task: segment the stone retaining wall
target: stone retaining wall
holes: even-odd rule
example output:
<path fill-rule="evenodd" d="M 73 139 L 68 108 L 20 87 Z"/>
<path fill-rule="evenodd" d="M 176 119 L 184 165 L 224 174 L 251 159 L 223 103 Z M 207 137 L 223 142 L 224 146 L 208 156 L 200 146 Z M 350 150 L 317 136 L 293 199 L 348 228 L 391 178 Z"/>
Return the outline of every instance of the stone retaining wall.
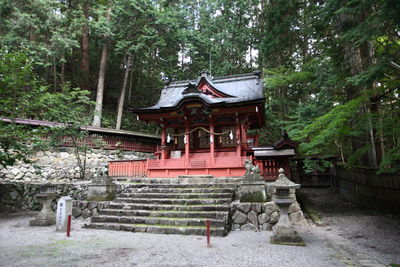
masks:
<path fill-rule="evenodd" d="M 73 152 L 73 148 L 57 148 L 45 152 L 41 151 L 33 155 L 29 159 L 33 162 L 30 164 L 22 163 L 0 170 L 0 179 L 2 177 L 10 181 L 23 181 L 44 182 L 48 181 L 59 182 L 69 182 L 74 179 L 79 179 L 79 169 L 76 158 Z M 88 151 L 86 158 L 86 179 L 91 179 L 96 172 L 99 166 L 106 165 L 108 161 L 115 160 L 130 160 L 143 159 L 152 157 L 152 153 L 146 153 L 130 151 L 92 149 Z"/>
<path fill-rule="evenodd" d="M 81 218 L 85 219 L 89 218 L 98 214 L 98 210 L 102 209 L 107 207 L 110 202 L 108 201 L 86 201 L 74 200 L 72 203 L 72 216 L 75 218 Z"/>
<path fill-rule="evenodd" d="M 19 181 L 5 182 L 0 182 L 0 211 L 4 210 L 11 211 L 17 211 L 28 210 L 37 211 L 41 210 L 42 206 L 40 202 L 36 197 L 40 190 L 42 184 Z M 73 207 L 80 207 L 82 212 L 87 209 L 87 205 L 82 203 L 95 203 L 95 201 L 84 201 L 87 197 L 87 190 L 89 181 L 84 182 L 80 182 L 61 184 L 56 184 L 56 192 L 60 197 L 69 195 L 72 199 L 76 200 L 72 203 L 78 203 Z M 130 186 L 129 184 L 117 184 L 116 192 L 119 193 L 125 192 Z M 58 197 L 54 199 L 52 207 L 55 212 L 56 209 L 56 204 Z M 91 205 L 89 210 L 94 210 L 92 209 L 98 205 L 92 204 Z M 105 207 L 100 205 L 100 208 Z"/>
<path fill-rule="evenodd" d="M 377 175 L 374 171 L 361 169 L 351 170 L 346 170 L 339 168 L 337 174 L 337 181 L 339 188 L 339 190 L 343 197 L 348 200 L 361 206 L 383 212 L 395 214 L 400 214 L 400 175 L 392 174 L 394 175 Z"/>
<path fill-rule="evenodd" d="M 42 206 L 40 202 L 36 197 L 40 190 L 41 184 L 36 183 L 16 182 L 2 182 L 0 185 L 0 210 L 16 211 L 23 210 L 34 210 L 38 211 L 41 210 Z M 77 183 L 73 184 L 72 183 L 68 184 L 60 184 L 56 185 L 56 193 L 62 196 L 68 195 L 77 200 L 82 200 L 86 198 L 87 183 Z M 56 210 L 57 198 L 53 200 L 52 206 L 53 210 Z"/>
<path fill-rule="evenodd" d="M 251 230 L 255 231 L 266 230 L 271 230 L 273 225 L 274 225 L 278 222 L 280 213 L 278 206 L 274 202 L 260 203 L 241 203 L 236 201 L 231 204 L 230 212 L 231 218 L 232 230 Z M 289 210 L 289 218 L 293 224 L 302 225 L 307 224 L 302 211 L 297 201 L 290 205 Z"/>

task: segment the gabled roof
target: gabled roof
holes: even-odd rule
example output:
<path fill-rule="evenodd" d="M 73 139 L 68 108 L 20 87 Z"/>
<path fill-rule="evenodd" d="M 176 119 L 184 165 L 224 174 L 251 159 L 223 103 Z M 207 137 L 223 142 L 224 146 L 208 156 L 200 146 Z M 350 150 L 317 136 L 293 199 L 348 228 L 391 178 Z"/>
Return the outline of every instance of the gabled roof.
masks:
<path fill-rule="evenodd" d="M 299 142 L 293 140 L 289 137 L 287 132 L 285 130 L 284 132 L 281 139 L 277 141 L 277 142 L 273 144 L 273 147 L 276 149 L 285 149 L 290 148 L 295 149 L 299 144 Z"/>
<path fill-rule="evenodd" d="M 253 73 L 219 77 L 214 78 L 203 72 L 200 77 L 196 80 L 178 81 L 172 82 L 162 89 L 158 103 L 151 107 L 135 109 L 130 110 L 136 113 L 159 112 L 165 110 L 174 109 L 180 106 L 180 104 L 186 100 L 198 100 L 209 106 L 224 106 L 245 104 L 249 102 L 258 101 L 264 101 L 262 78 L 260 76 L 261 72 L 253 72 Z"/>

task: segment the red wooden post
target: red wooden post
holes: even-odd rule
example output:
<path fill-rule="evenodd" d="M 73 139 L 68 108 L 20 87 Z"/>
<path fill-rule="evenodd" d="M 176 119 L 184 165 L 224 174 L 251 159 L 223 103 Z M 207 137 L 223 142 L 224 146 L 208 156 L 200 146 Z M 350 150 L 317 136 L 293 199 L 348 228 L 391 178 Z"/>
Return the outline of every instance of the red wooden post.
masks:
<path fill-rule="evenodd" d="M 240 158 L 241 156 L 241 145 L 242 147 L 241 136 L 240 125 L 238 124 L 235 128 L 237 129 L 233 129 L 236 131 L 236 143 L 237 157 Z"/>
<path fill-rule="evenodd" d="M 214 166 L 215 146 L 215 135 L 213 134 L 214 132 L 214 125 L 212 117 L 210 116 L 210 149 L 210 166 Z"/>
<path fill-rule="evenodd" d="M 211 223 L 210 220 L 206 220 L 206 227 L 207 243 L 207 247 L 211 247 L 210 240 L 210 227 Z"/>
<path fill-rule="evenodd" d="M 70 237 L 71 223 L 71 215 L 68 215 L 67 228 L 67 237 Z"/>
<path fill-rule="evenodd" d="M 190 134 L 188 133 L 189 131 L 189 123 L 186 119 L 185 124 L 185 134 L 186 138 L 185 151 L 185 167 L 187 168 L 189 165 L 189 159 L 190 143 Z M 187 169 L 186 170 L 187 172 Z"/>
<path fill-rule="evenodd" d="M 161 158 L 164 165 L 165 156 L 165 152 L 166 140 L 166 128 L 164 125 L 162 128 L 161 145 Z"/>

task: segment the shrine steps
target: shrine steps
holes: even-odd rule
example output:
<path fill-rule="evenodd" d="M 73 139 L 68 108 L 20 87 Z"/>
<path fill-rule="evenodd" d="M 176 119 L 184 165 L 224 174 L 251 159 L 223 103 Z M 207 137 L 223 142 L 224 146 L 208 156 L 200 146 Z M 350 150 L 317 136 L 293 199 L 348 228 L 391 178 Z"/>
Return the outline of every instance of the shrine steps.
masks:
<path fill-rule="evenodd" d="M 195 183 L 186 182 L 194 177 L 182 178 L 170 179 L 169 183 L 165 183 L 165 178 L 161 179 L 136 179 L 135 183 L 128 183 L 124 192 L 119 194 L 114 201 L 109 204 L 105 209 L 100 210 L 96 216 L 93 216 L 90 223 L 85 225 L 86 228 L 140 232 L 167 234 L 205 235 L 206 231 L 206 220 L 209 220 L 211 224 L 211 235 L 218 236 L 225 236 L 229 231 L 229 206 L 234 198 L 234 193 L 237 187 L 237 183 L 229 183 L 226 179 L 221 183 L 223 179 L 207 178 L 195 178 L 204 180 L 200 183 L 197 179 Z"/>
<path fill-rule="evenodd" d="M 113 179 L 119 181 L 126 182 L 130 184 L 138 184 L 139 188 L 141 185 L 146 186 L 149 184 L 164 185 L 178 185 L 182 187 L 188 187 L 188 185 L 193 184 L 204 185 L 202 186 L 206 187 L 210 185 L 213 185 L 221 187 L 234 187 L 243 179 L 240 177 L 214 177 L 210 175 L 181 175 L 177 178 L 171 178 L 167 177 L 159 178 L 151 178 L 145 177 L 141 178 L 121 177 L 113 177 Z"/>

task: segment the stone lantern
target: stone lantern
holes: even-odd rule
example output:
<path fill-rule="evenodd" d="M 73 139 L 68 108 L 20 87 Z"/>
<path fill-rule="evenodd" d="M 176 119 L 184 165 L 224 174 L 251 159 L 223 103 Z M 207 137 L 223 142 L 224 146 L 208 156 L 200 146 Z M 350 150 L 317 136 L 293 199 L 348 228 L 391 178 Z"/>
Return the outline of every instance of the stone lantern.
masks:
<path fill-rule="evenodd" d="M 54 225 L 56 222 L 56 215 L 53 211 L 51 207 L 52 200 L 53 201 L 58 195 L 56 192 L 56 186 L 53 184 L 43 184 L 40 189 L 40 193 L 35 196 L 40 200 L 42 204 L 42 208 L 40 212 L 36 215 L 34 219 L 29 222 L 30 226 L 45 226 Z"/>
<path fill-rule="evenodd" d="M 296 201 L 291 195 L 291 189 L 294 190 L 300 188 L 300 184 L 296 184 L 291 181 L 286 177 L 284 173 L 284 169 L 279 169 L 279 174 L 278 179 L 274 182 L 270 184 L 273 189 L 272 201 L 280 208 L 280 215 L 279 220 L 273 228 L 273 235 L 271 238 L 271 243 L 277 244 L 294 245 L 304 245 L 302 238 L 298 235 L 289 219 L 288 214 L 288 210 L 290 205 Z"/>

